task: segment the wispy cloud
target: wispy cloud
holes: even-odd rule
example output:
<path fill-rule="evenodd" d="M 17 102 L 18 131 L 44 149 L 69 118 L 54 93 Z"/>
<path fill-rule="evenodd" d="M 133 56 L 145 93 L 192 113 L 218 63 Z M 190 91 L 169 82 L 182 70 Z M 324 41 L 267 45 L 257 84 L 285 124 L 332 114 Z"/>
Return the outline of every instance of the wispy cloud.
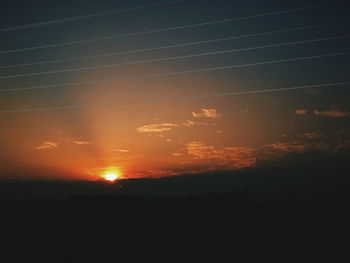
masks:
<path fill-rule="evenodd" d="M 129 153 L 130 151 L 129 150 L 121 149 L 112 149 L 113 152 L 118 152 L 125 153 Z"/>
<path fill-rule="evenodd" d="M 320 132 L 308 132 L 306 133 L 305 133 L 299 136 L 300 138 L 309 139 L 316 139 L 325 137 L 325 134 Z"/>
<path fill-rule="evenodd" d="M 36 149 L 41 150 L 53 149 L 59 147 L 59 144 L 55 142 L 49 141 L 45 141 L 43 142 L 39 145 L 36 148 Z"/>
<path fill-rule="evenodd" d="M 187 127 L 198 126 L 216 126 L 216 124 L 215 123 L 201 122 L 194 121 L 190 120 L 188 120 L 185 122 L 181 124 Z"/>
<path fill-rule="evenodd" d="M 316 115 L 324 117 L 330 117 L 337 118 L 346 117 L 350 117 L 350 112 L 345 110 L 337 109 L 331 109 L 329 110 L 325 110 L 323 111 L 319 110 L 315 110 L 312 112 Z M 300 116 L 306 115 L 309 111 L 305 109 L 297 109 L 293 112 L 297 115 L 301 115 Z"/>
<path fill-rule="evenodd" d="M 309 112 L 307 110 L 303 109 L 297 109 L 293 112 L 297 115 L 305 115 Z"/>
<path fill-rule="evenodd" d="M 182 124 L 185 126 L 188 127 L 194 126 L 196 123 L 194 121 L 188 120 Z"/>
<path fill-rule="evenodd" d="M 285 153 L 298 152 L 305 152 L 307 147 L 306 145 L 301 143 L 297 141 L 292 141 L 294 142 L 278 143 L 274 143 L 269 145 L 272 149 L 280 151 Z"/>
<path fill-rule="evenodd" d="M 86 141 L 73 141 L 74 144 L 81 145 L 87 145 L 92 144 L 90 142 Z"/>
<path fill-rule="evenodd" d="M 186 120 L 185 122 L 173 123 L 166 123 L 150 124 L 141 126 L 136 129 L 138 133 L 147 133 L 149 134 L 154 133 L 159 134 L 156 136 L 162 136 L 162 134 L 161 133 L 169 131 L 176 127 L 183 127 L 204 126 L 214 126 L 218 125 L 216 123 L 200 121 L 190 120 Z M 219 118 L 223 115 L 220 113 L 215 109 L 201 109 L 200 112 L 192 112 L 192 116 L 195 118 L 210 118 L 214 119 Z"/>
<path fill-rule="evenodd" d="M 194 141 L 187 144 L 186 147 L 188 154 L 192 156 L 196 159 L 211 159 L 217 165 L 223 166 L 231 168 L 243 168 L 253 166 L 256 162 L 256 152 L 254 148 L 248 147 L 216 147 L 212 145 L 208 145 L 203 142 L 198 141 Z"/>
<path fill-rule="evenodd" d="M 214 119 L 222 117 L 222 114 L 220 113 L 215 109 L 207 109 L 203 108 L 198 112 L 192 112 L 192 116 L 195 118 L 214 118 Z"/>
<path fill-rule="evenodd" d="M 320 90 L 314 89 L 310 89 L 308 90 L 304 90 L 304 93 L 306 94 L 313 95 L 317 95 L 322 94 L 324 93 Z"/>
<path fill-rule="evenodd" d="M 217 153 L 214 146 L 210 146 L 205 144 L 204 142 L 198 141 L 192 141 L 194 142 L 189 142 L 186 146 L 187 152 L 188 150 L 188 154 L 200 159 L 206 159 L 214 157 L 214 159 L 217 155 Z"/>
<path fill-rule="evenodd" d="M 314 114 L 317 115 L 325 117 L 331 117 L 335 118 L 348 117 L 350 116 L 350 112 L 348 111 L 337 109 L 330 109 L 332 110 L 327 110 L 323 111 L 317 110 L 314 111 Z"/>
<path fill-rule="evenodd" d="M 178 124 L 170 123 L 163 123 L 161 124 L 155 124 L 145 125 L 140 127 L 136 129 L 138 131 L 136 132 L 145 133 L 161 133 L 166 131 L 170 131 L 172 128 L 180 126 Z"/>

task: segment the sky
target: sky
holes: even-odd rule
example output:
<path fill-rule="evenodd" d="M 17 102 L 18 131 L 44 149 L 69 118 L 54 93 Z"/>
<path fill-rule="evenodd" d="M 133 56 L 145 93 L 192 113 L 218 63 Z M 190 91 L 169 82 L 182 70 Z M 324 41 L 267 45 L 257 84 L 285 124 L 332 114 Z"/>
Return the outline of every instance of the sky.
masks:
<path fill-rule="evenodd" d="M 346 1 L 276 1 L 272 0 L 250 1 L 149 0 L 115 1 L 100 0 L 70 1 L 4 1 L 0 21 L 0 178 L 35 179 L 96 180 L 108 172 L 116 173 L 122 178 L 153 178 L 220 171 L 229 171 L 260 167 L 261 163 L 288 163 L 288 156 L 305 156 L 305 162 L 316 160 L 307 159 L 313 151 L 333 158 L 349 155 L 350 146 L 350 119 L 349 88 L 350 36 Z"/>

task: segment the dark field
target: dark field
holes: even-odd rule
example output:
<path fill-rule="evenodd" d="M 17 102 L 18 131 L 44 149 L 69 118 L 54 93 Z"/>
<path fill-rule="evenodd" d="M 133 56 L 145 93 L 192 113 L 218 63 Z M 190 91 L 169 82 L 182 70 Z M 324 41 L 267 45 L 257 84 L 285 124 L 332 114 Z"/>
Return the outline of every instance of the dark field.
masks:
<path fill-rule="evenodd" d="M 348 230 L 349 220 L 347 216 L 349 201 L 317 202 L 289 200 L 280 201 L 254 201 L 246 189 L 223 195 L 210 195 L 199 197 L 146 198 L 134 196 L 77 196 L 62 200 L 1 201 L 0 205 L 1 209 L 1 254 L 2 262 L 182 262 L 346 262 L 349 234 Z"/>

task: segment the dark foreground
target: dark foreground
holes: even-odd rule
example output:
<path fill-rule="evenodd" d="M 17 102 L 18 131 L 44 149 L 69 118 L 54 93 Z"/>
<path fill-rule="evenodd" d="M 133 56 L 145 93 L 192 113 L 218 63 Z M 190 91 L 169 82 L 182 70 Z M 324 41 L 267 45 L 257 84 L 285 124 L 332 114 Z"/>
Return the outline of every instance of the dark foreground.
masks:
<path fill-rule="evenodd" d="M 312 202 L 300 201 L 267 201 L 253 202 L 246 190 L 225 195 L 212 195 L 201 197 L 144 198 L 129 196 L 81 196 L 73 197 L 63 200 L 0 201 L 1 211 L 1 262 L 189 262 L 347 262 L 349 238 L 348 226 L 350 221 L 346 215 L 349 209 L 349 201 L 316 201 Z"/>

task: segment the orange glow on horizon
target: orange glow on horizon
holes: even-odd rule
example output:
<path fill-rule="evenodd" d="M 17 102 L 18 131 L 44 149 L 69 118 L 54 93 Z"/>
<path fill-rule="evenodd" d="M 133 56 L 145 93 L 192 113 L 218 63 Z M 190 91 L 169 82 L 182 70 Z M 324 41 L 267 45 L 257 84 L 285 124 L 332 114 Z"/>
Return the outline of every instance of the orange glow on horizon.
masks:
<path fill-rule="evenodd" d="M 115 173 L 109 173 L 104 175 L 103 174 L 103 178 L 108 181 L 112 182 L 118 179 L 119 177 L 119 175 Z"/>
<path fill-rule="evenodd" d="M 111 182 L 113 182 L 117 180 L 122 178 L 122 171 L 121 173 L 120 169 L 112 167 L 113 168 L 108 168 L 102 173 L 101 177 L 105 180 Z"/>

